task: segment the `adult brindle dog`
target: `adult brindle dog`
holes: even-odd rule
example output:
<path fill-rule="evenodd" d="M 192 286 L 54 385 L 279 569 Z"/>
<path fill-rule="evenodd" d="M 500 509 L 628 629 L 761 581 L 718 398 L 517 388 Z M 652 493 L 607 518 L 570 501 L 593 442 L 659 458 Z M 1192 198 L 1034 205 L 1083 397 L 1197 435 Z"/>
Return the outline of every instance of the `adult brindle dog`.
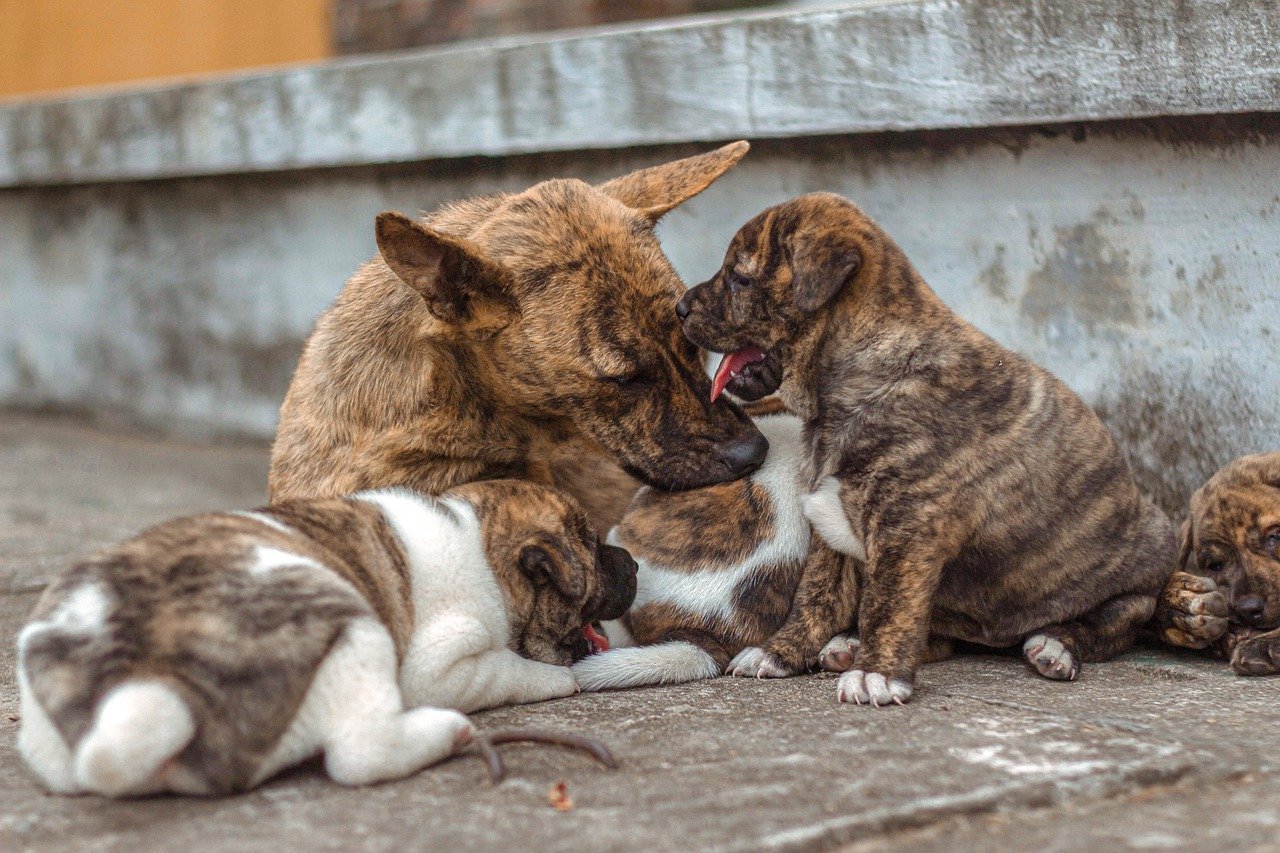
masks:
<path fill-rule="evenodd" d="M 572 179 L 544 181 L 523 192 L 475 198 L 449 205 L 418 222 L 391 211 L 377 217 L 376 238 L 381 255 L 362 266 L 313 330 L 283 405 L 270 471 L 270 500 L 335 496 L 370 488 L 405 486 L 433 495 L 465 482 L 510 477 L 563 486 L 576 494 L 603 528 L 616 521 L 634 489 L 615 476 L 602 484 L 572 474 L 602 472 L 586 460 L 596 456 L 612 460 L 638 479 L 663 489 L 685 489 L 730 481 L 750 473 L 763 462 L 768 443 L 747 417 L 731 402 L 710 403 L 710 385 L 697 349 L 684 337 L 672 309 L 685 288 L 660 246 L 653 230 L 661 215 L 700 192 L 742 158 L 750 146 L 739 141 L 708 153 L 641 170 L 596 186 Z M 572 457 L 567 469 L 552 469 L 566 454 Z"/>

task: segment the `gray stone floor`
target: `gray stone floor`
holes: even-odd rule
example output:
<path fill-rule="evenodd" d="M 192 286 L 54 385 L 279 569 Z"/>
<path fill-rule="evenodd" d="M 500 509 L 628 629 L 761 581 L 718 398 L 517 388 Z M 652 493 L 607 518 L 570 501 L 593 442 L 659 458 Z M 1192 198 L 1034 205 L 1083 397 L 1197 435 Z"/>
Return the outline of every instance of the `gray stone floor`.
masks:
<path fill-rule="evenodd" d="M 75 555 L 170 515 L 206 508 L 254 505 L 262 500 L 267 452 L 261 447 L 195 447 L 97 432 L 67 422 L 0 415 L 0 704 L 0 849 L 298 849 L 684 849 L 833 848 L 973 849 L 1280 848 L 1280 680 L 1238 679 L 1213 660 L 1143 648 L 1115 662 L 1087 667 L 1075 684 L 1050 683 L 1033 676 L 1014 658 L 969 656 L 925 669 L 912 705 L 881 711 L 837 706 L 833 679 L 817 675 L 776 682 L 724 679 L 693 685 L 593 695 L 478 715 L 482 728 L 524 724 L 592 733 L 610 743 L 623 764 L 609 772 L 572 753 L 509 747 L 510 779 L 490 788 L 476 759 L 461 758 L 404 781 L 361 790 L 341 789 L 306 767 L 245 796 L 215 801 L 160 799 L 121 803 L 47 796 L 33 783 L 12 747 L 18 726 L 12 639 L 48 574 Z M 563 813 L 548 806 L 547 789 L 563 779 L 576 806 Z"/>

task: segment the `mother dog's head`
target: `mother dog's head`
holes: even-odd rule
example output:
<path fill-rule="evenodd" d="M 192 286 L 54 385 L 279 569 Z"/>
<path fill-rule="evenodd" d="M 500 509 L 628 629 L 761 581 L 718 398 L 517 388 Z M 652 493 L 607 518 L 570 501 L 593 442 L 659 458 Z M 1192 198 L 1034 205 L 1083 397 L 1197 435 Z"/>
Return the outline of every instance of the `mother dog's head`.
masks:
<path fill-rule="evenodd" d="M 768 444 L 748 418 L 729 402 L 710 402 L 710 386 L 697 349 L 684 338 L 673 309 L 685 288 L 660 246 L 653 229 L 662 215 L 706 187 L 744 156 L 749 145 L 741 141 L 709 153 L 638 171 L 594 187 L 579 180 L 546 180 L 521 193 L 476 198 L 454 204 L 419 222 L 389 211 L 378 217 L 376 235 L 382 258 L 393 273 L 420 294 L 439 328 L 465 342 L 479 386 L 502 406 L 545 426 L 560 439 L 588 438 L 642 481 L 663 488 L 697 488 L 744 476 L 762 464 Z"/>

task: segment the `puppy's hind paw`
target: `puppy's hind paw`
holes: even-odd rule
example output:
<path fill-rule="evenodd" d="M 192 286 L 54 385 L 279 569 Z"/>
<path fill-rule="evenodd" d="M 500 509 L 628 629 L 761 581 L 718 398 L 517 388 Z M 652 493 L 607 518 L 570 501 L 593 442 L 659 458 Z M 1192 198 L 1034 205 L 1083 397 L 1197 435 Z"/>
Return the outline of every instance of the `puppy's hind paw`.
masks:
<path fill-rule="evenodd" d="M 846 672 L 853 667 L 855 656 L 860 644 L 859 638 L 851 634 L 842 634 L 834 637 L 826 644 L 820 653 L 818 660 L 820 667 L 824 670 L 832 672 Z"/>
<path fill-rule="evenodd" d="M 1024 642 L 1023 651 L 1024 656 L 1040 675 L 1050 680 L 1075 680 L 1079 670 L 1079 661 L 1069 648 L 1061 641 L 1046 634 L 1033 634 Z"/>
<path fill-rule="evenodd" d="M 841 675 L 838 685 L 837 697 L 839 702 L 880 707 L 892 704 L 902 705 L 909 701 L 913 694 L 913 685 L 903 678 L 891 678 L 879 673 L 860 670 L 850 670 Z"/>
<path fill-rule="evenodd" d="M 743 677 L 768 678 L 779 678 L 786 677 L 792 674 L 776 656 L 758 647 L 748 647 L 739 652 L 730 662 L 726 669 L 726 674 Z"/>

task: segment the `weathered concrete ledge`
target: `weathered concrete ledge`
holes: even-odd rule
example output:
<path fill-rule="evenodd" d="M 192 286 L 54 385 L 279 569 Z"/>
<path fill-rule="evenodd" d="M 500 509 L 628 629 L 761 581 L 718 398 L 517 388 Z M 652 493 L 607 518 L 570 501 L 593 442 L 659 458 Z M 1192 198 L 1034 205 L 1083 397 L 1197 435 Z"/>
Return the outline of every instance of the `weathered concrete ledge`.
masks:
<path fill-rule="evenodd" d="M 413 161 L 450 157 L 613 148 L 706 140 L 996 126 L 1141 117 L 1277 111 L 1280 106 L 1280 6 L 1267 0 L 917 0 L 883 0 L 806 13 L 755 15 L 546 38 L 495 41 L 226 78 L 192 84 L 0 107 L 0 187 L 128 180 Z"/>

